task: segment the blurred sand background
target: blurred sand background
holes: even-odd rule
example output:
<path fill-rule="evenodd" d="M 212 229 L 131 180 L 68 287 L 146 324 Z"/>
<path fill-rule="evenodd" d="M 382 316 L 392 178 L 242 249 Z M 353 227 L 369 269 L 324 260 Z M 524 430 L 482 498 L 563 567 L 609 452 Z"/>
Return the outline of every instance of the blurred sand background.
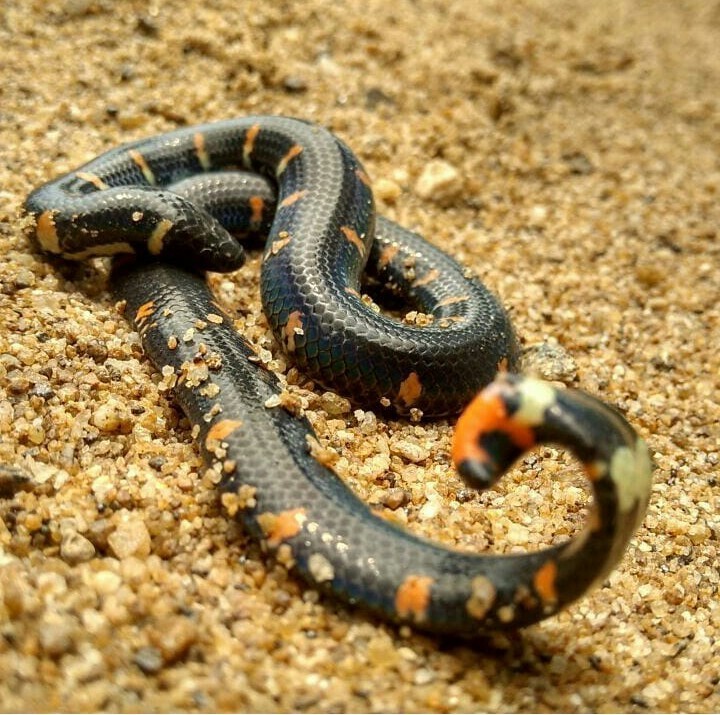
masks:
<path fill-rule="evenodd" d="M 51 0 L 3 0 L 0 10 L 0 465 L 0 710 L 599 711 L 716 711 L 720 709 L 719 431 L 718 241 L 720 178 L 720 4 L 717 0 L 495 1 L 298 2 Z M 102 267 L 51 265 L 32 251 L 20 205 L 30 188 L 122 142 L 181 126 L 251 113 L 282 113 L 317 121 L 335 131 L 357 152 L 377 185 L 379 211 L 423 233 L 478 272 L 509 308 L 532 367 L 617 405 L 648 441 L 657 466 L 649 514 L 619 569 L 597 590 L 559 616 L 522 632 L 466 644 L 431 638 L 379 623 L 319 598 L 267 559 L 219 509 L 216 494 L 206 481 L 187 425 L 106 291 Z M 301 392 L 323 445 L 337 454 L 336 469 L 364 499 L 418 533 L 466 548 L 499 552 L 538 547 L 580 529 L 587 497 L 584 482 L 562 454 L 546 448 L 523 462 L 497 490 L 480 496 L 468 494 L 448 463 L 450 423 L 389 421 L 317 391 Z M 257 254 L 236 275 L 213 279 L 216 290 L 251 339 L 285 367 L 259 313 Z M 421 180 L 430 162 L 441 162 L 448 179 L 427 198 Z"/>

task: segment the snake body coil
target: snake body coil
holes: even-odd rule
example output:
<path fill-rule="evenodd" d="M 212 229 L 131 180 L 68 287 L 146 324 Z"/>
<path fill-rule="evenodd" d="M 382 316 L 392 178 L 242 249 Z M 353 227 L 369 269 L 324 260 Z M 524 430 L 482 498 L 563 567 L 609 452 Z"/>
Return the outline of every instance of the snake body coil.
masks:
<path fill-rule="evenodd" d="M 36 239 L 44 250 L 70 258 L 123 253 L 150 254 L 206 270 L 230 270 L 241 264 L 242 250 L 227 230 L 267 232 L 261 283 L 263 306 L 275 336 L 298 364 L 318 380 L 367 404 L 434 414 L 454 413 L 501 369 L 515 367 L 517 351 L 509 321 L 494 297 L 443 253 L 391 222 L 375 218 L 369 178 L 348 148 L 325 130 L 298 120 L 278 117 L 251 117 L 180 130 L 115 149 L 32 192 L 25 205 L 37 220 Z M 520 453 L 547 439 L 570 447 L 586 467 L 596 496 L 588 529 L 574 540 L 534 553 L 505 556 L 469 554 L 433 545 L 373 515 L 331 471 L 308 452 L 309 424 L 276 406 L 277 379 L 257 363 L 252 350 L 216 304 L 201 277 L 179 267 L 151 261 L 117 272 L 114 285 L 141 334 L 147 354 L 159 369 L 169 364 L 177 376 L 175 395 L 195 427 L 206 462 L 219 474 L 224 504 L 276 557 L 319 589 L 395 621 L 408 622 L 426 630 L 471 636 L 483 630 L 524 626 L 552 614 L 582 594 L 612 569 L 645 511 L 651 482 L 646 448 L 623 418 L 592 397 L 506 374 L 473 400 L 457 425 L 453 456 L 463 476 L 481 489 L 492 484 Z M 403 325 L 370 309 L 359 297 L 359 280 L 366 262 L 372 272 L 434 318 L 430 327 Z M 275 191 L 237 171 L 262 173 L 277 186 L 277 209 L 269 211 Z"/>

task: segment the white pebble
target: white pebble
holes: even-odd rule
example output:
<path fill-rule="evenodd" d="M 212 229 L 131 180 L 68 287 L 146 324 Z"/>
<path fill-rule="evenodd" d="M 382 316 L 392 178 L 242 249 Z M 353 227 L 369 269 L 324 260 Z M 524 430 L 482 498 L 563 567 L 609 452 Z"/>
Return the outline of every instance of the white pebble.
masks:
<path fill-rule="evenodd" d="M 422 198 L 439 201 L 456 197 L 462 189 L 462 180 L 459 172 L 454 166 L 443 160 L 432 160 L 426 165 L 415 186 L 416 193 Z"/>

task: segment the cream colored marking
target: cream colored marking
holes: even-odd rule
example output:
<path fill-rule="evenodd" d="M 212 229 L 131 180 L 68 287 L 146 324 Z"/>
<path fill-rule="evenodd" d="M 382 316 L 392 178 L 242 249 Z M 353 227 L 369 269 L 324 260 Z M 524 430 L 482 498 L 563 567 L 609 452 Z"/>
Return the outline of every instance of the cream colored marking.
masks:
<path fill-rule="evenodd" d="M 291 160 L 301 154 L 303 150 L 302 146 L 295 144 L 288 151 L 285 155 L 280 161 L 276 169 L 276 176 L 279 178 L 283 174 Z"/>
<path fill-rule="evenodd" d="M 480 575 L 473 578 L 471 582 L 471 595 L 466 604 L 466 610 L 472 617 L 480 620 L 484 618 L 494 602 L 496 597 L 496 590 L 490 579 L 482 575 Z"/>
<path fill-rule="evenodd" d="M 365 255 L 365 247 L 362 240 L 358 234 L 352 227 L 346 226 L 341 226 L 340 229 L 346 239 L 356 247 L 361 257 Z"/>
<path fill-rule="evenodd" d="M 54 219 L 54 212 L 50 210 L 46 210 L 37 218 L 36 227 L 36 237 L 41 246 L 45 251 L 56 254 L 61 252 L 58 236 Z"/>
<path fill-rule="evenodd" d="M 95 174 L 91 172 L 76 172 L 76 177 L 93 185 L 100 190 L 104 190 L 110 187 L 99 177 Z"/>
<path fill-rule="evenodd" d="M 174 225 L 172 221 L 168 219 L 161 219 L 153 230 L 147 242 L 147 248 L 151 255 L 159 255 L 163 249 L 163 242 L 164 238 L 168 232 Z"/>
<path fill-rule="evenodd" d="M 356 290 L 350 287 L 345 287 L 345 292 L 358 298 L 359 299 L 361 298 L 361 294 Z"/>
<path fill-rule="evenodd" d="M 610 463 L 610 476 L 616 487 L 620 511 L 626 513 L 638 506 L 641 519 L 650 494 L 652 479 L 652 467 L 648 451 L 644 441 L 638 438 L 634 449 L 626 446 L 618 447 L 612 457 Z"/>
<path fill-rule="evenodd" d="M 546 382 L 531 378 L 526 378 L 519 384 L 520 398 L 520 405 L 514 417 L 519 423 L 528 426 L 535 426 L 543 423 L 545 411 L 556 402 L 556 389 Z"/>
<path fill-rule="evenodd" d="M 279 204 L 279 208 L 284 208 L 292 205 L 296 202 L 302 198 L 307 194 L 307 190 L 302 189 L 294 192 L 283 199 Z"/>
<path fill-rule="evenodd" d="M 140 169 L 147 182 L 151 185 L 156 185 L 156 180 L 153 172 L 142 154 L 136 150 L 133 149 L 129 151 L 129 155 L 132 160 Z"/>
<path fill-rule="evenodd" d="M 333 580 L 335 576 L 334 568 L 328 559 L 323 555 L 319 553 L 313 553 L 308 560 L 308 567 L 311 574 L 315 580 L 319 583 Z"/>
<path fill-rule="evenodd" d="M 415 287 L 427 285 L 435 280 L 439 277 L 440 273 L 438 269 L 431 269 L 422 277 L 417 279 L 413 282 L 413 286 Z"/>
<path fill-rule="evenodd" d="M 78 252 L 63 252 L 62 256 L 67 259 L 72 260 L 83 260 L 90 257 L 111 256 L 123 253 L 135 253 L 134 249 L 128 242 L 113 242 L 115 243 L 104 244 L 93 246 Z"/>
<path fill-rule="evenodd" d="M 204 171 L 210 170 L 211 166 L 210 159 L 205 146 L 205 136 L 200 132 L 196 132 L 193 136 L 193 142 L 197 158 L 200 165 Z"/>
<path fill-rule="evenodd" d="M 251 157 L 254 150 L 255 141 L 260 131 L 260 127 L 259 124 L 254 124 L 247 130 L 243 147 L 243 157 L 242 155 L 243 164 L 246 168 L 251 166 Z"/>

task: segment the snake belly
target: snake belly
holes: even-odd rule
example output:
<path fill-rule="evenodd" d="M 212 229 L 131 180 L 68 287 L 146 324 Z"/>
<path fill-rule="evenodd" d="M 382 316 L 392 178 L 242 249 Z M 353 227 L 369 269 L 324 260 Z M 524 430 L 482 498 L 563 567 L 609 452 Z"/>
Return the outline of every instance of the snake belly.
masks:
<path fill-rule="evenodd" d="M 505 375 L 476 397 L 458 423 L 454 458 L 466 480 L 482 489 L 492 484 L 517 456 L 540 441 L 555 441 L 572 449 L 586 468 L 595 497 L 587 530 L 570 541 L 537 552 L 510 555 L 472 554 L 442 547 L 417 537 L 374 515 L 308 448 L 311 425 L 277 405 L 278 379 L 259 364 L 252 350 L 214 300 L 203 278 L 190 270 L 156 261 L 116 269 L 113 286 L 141 335 L 147 355 L 159 370 L 169 366 L 176 378 L 175 394 L 191 422 L 206 462 L 216 474 L 224 505 L 277 559 L 320 590 L 390 620 L 426 630 L 469 637 L 489 630 L 522 627 L 553 614 L 599 582 L 619 560 L 647 505 L 651 471 L 644 444 L 621 416 L 585 393 L 560 390 L 531 379 Z M 379 221 L 384 238 L 375 250 L 374 271 L 389 270 L 418 304 L 426 303 L 437 320 L 427 330 L 400 324 L 367 308 L 358 295 L 360 273 L 370 255 L 374 213 L 368 178 L 348 148 L 323 129 L 297 120 L 274 117 L 251 117 L 176 131 L 115 149 L 30 194 L 25 208 L 36 217 L 36 239 L 43 250 L 72 258 L 123 253 L 150 254 L 208 270 L 232 269 L 242 260 L 241 250 L 213 214 L 222 215 L 209 198 L 204 208 L 172 191 L 194 176 L 248 170 L 268 176 L 277 186 L 277 208 L 269 227 L 261 279 L 263 306 L 278 341 L 309 374 L 360 401 L 405 411 L 415 408 L 435 414 L 455 411 L 502 367 L 516 364 L 516 347 L 506 315 L 492 295 L 446 256 L 392 223 Z M 249 229 L 263 225 L 262 206 L 249 200 L 245 220 Z"/>

